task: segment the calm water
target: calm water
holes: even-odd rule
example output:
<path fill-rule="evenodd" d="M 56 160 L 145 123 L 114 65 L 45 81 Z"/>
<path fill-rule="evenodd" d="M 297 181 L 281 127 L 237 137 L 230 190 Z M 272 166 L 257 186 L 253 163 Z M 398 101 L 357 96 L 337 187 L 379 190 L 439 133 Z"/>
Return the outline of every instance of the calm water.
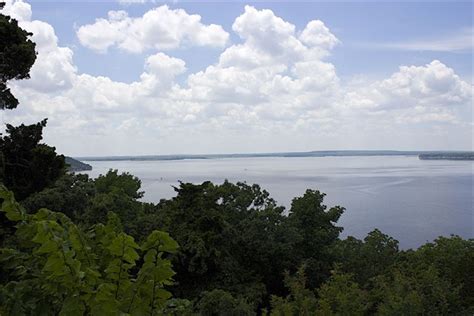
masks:
<path fill-rule="evenodd" d="M 178 181 L 198 183 L 207 180 L 220 183 L 226 179 L 233 182 L 242 181 L 259 184 L 271 194 L 280 204 L 288 207 L 293 197 L 301 196 L 307 188 L 317 189 L 328 194 L 325 201 L 328 206 L 339 205 L 346 207 L 346 211 L 338 223 L 344 227 L 344 236 L 351 235 L 361 238 L 376 227 L 399 240 L 402 248 L 416 247 L 441 235 L 457 234 L 467 238 L 474 238 L 473 207 L 474 202 L 473 187 L 473 163 L 468 161 L 425 161 L 412 156 L 380 156 L 378 157 L 347 157 L 257 158 L 234 158 L 198 160 L 156 161 L 92 161 L 93 170 L 87 173 L 94 177 L 105 172 L 110 168 L 127 171 L 141 179 L 146 201 L 157 202 L 162 198 L 169 198 L 176 195 L 172 187 L 178 185 Z"/>

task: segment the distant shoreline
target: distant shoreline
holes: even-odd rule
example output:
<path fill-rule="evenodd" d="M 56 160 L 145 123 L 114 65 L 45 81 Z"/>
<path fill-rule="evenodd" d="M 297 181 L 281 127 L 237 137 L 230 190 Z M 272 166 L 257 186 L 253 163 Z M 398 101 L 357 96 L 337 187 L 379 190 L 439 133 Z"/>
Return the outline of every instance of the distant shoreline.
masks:
<path fill-rule="evenodd" d="M 418 156 L 420 160 L 474 160 L 474 152 L 470 151 L 405 151 L 383 150 L 338 150 L 334 151 L 321 151 L 299 152 L 262 153 L 236 154 L 220 154 L 198 155 L 189 154 L 175 155 L 154 155 L 132 156 L 113 156 L 91 157 L 75 157 L 75 159 L 82 161 L 153 161 L 205 159 L 240 158 L 254 158 L 277 157 L 291 158 L 292 157 L 335 157 L 380 156 Z"/>
<path fill-rule="evenodd" d="M 65 157 L 65 162 L 67 166 L 67 170 L 70 172 L 75 172 L 88 171 L 92 170 L 92 166 L 88 164 L 82 162 L 76 159 L 66 156 Z"/>
<path fill-rule="evenodd" d="M 434 153 L 420 154 L 419 157 L 420 160 L 453 160 L 470 161 L 474 161 L 474 152 L 453 152 L 451 153 Z"/>

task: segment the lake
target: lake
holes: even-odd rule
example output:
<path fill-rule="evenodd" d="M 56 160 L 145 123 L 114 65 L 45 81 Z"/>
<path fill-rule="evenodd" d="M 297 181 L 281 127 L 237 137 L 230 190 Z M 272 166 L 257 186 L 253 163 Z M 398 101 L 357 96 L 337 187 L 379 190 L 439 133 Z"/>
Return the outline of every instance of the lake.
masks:
<path fill-rule="evenodd" d="M 144 201 L 157 202 L 162 198 L 169 198 L 175 196 L 174 186 L 178 186 L 178 181 L 198 183 L 208 180 L 220 184 L 226 179 L 232 182 L 245 181 L 250 184 L 256 183 L 268 191 L 279 204 L 289 207 L 293 198 L 302 195 L 306 189 L 317 189 L 327 194 L 325 201 L 328 206 L 341 205 L 347 209 L 337 224 L 344 227 L 343 237 L 350 235 L 363 239 L 367 233 L 375 228 L 399 240 L 402 248 L 414 248 L 441 235 L 457 234 L 465 238 L 474 238 L 473 207 L 473 161 L 436 161 L 420 160 L 415 156 L 365 156 L 363 157 L 296 157 L 290 158 L 278 157 L 241 158 L 142 161 L 87 161 L 94 169 L 86 173 L 93 177 L 105 173 L 111 168 L 129 172 L 142 180 L 142 188 L 145 192 Z"/>

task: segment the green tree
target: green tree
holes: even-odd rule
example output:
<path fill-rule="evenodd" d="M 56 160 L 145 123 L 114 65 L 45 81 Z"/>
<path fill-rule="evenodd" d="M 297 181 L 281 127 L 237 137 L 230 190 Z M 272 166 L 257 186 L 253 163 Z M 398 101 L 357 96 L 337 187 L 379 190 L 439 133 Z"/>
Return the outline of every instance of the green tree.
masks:
<path fill-rule="evenodd" d="M 34 193 L 42 190 L 53 183 L 59 177 L 65 172 L 64 156 L 56 154 L 55 148 L 40 143 L 42 136 L 42 130 L 46 123 L 46 119 L 41 122 L 31 125 L 21 125 L 17 127 L 7 124 L 6 135 L 0 138 L 0 184 L 2 183 L 9 187 L 14 193 L 17 200 L 22 200 Z M 3 213 L 0 213 L 0 246 L 4 241 L 5 237 L 12 234 L 12 223 L 8 221 Z"/>
<path fill-rule="evenodd" d="M 180 251 L 174 259 L 177 275 L 177 285 L 174 290 L 177 296 L 191 299 L 198 298 L 200 293 L 218 288 L 226 291 L 235 297 L 244 296 L 256 309 L 270 305 L 270 295 L 286 296 L 288 292 L 284 285 L 283 275 L 285 270 L 294 271 L 306 261 L 309 283 L 312 290 L 329 276 L 332 263 L 331 248 L 342 229 L 334 225 L 344 210 L 339 207 L 328 209 L 322 204 L 324 195 L 316 191 L 309 190 L 303 197 L 295 199 L 289 216 L 284 216 L 284 207 L 279 207 L 269 194 L 257 185 L 248 185 L 244 183 L 233 184 L 226 181 L 221 186 L 206 182 L 199 185 L 183 183 L 176 189 L 177 197 L 159 203 L 156 211 L 159 228 L 170 232 L 171 236 L 177 240 L 181 247 Z"/>
<path fill-rule="evenodd" d="M 90 208 L 92 200 L 96 193 L 94 181 L 85 174 L 66 173 L 62 176 L 52 185 L 39 192 L 33 193 L 20 203 L 31 213 L 42 208 L 46 208 L 52 211 L 63 213 L 77 223 L 83 222 L 86 209 Z"/>
<path fill-rule="evenodd" d="M 334 259 L 332 253 L 332 248 L 343 228 L 335 225 L 344 211 L 343 207 L 337 206 L 327 209 L 327 206 L 323 204 L 325 194 L 315 190 L 307 190 L 303 196 L 293 199 L 287 220 L 285 225 L 285 229 L 291 237 L 290 241 L 291 245 L 291 256 L 294 260 L 292 269 L 294 269 L 304 262 L 306 266 L 306 275 L 308 279 L 308 288 L 315 289 L 329 277 Z"/>
<path fill-rule="evenodd" d="M 307 316 L 314 315 L 317 309 L 317 300 L 314 292 L 306 287 L 307 280 L 305 274 L 306 267 L 303 264 L 292 277 L 287 271 L 285 274 L 285 284 L 289 291 L 289 295 L 284 298 L 273 295 L 271 301 L 271 316 Z"/>
<path fill-rule="evenodd" d="M 318 311 L 317 315 L 325 316 L 336 315 L 354 316 L 361 315 L 365 315 L 368 308 L 368 298 L 367 293 L 360 289 L 358 284 L 353 281 L 352 275 L 348 274 L 342 274 L 338 271 L 334 271 L 328 281 L 322 285 L 318 292 Z"/>
<path fill-rule="evenodd" d="M 17 107 L 18 101 L 7 86 L 7 82 L 11 80 L 16 80 L 29 78 L 29 72 L 36 59 L 35 45 L 30 39 L 31 33 L 27 32 L 19 27 L 16 20 L 2 14 L 0 14 L 0 102 L 0 109 L 13 109 Z M 4 3 L 0 3 L 0 9 L 3 8 Z"/>
<path fill-rule="evenodd" d="M 95 184 L 96 190 L 98 194 L 107 193 L 116 193 L 123 194 L 133 199 L 138 199 L 143 197 L 144 191 L 139 191 L 141 187 L 141 181 L 136 177 L 128 173 L 118 174 L 118 170 L 110 170 L 104 175 L 100 175 L 95 180 Z"/>
<path fill-rule="evenodd" d="M 241 184 L 236 187 L 228 183 L 217 187 L 208 181 L 200 185 L 182 183 L 177 190 L 177 197 L 167 201 L 163 201 L 159 206 L 159 225 L 178 241 L 181 247 L 174 261 L 177 273 L 177 281 L 176 294 L 181 297 L 198 298 L 201 292 L 208 291 L 218 288 L 237 294 L 245 293 L 254 299 L 261 297 L 265 290 L 257 278 L 253 269 L 246 269 L 248 266 L 240 256 L 247 249 L 242 242 L 242 237 L 245 233 L 236 229 L 236 223 L 239 217 L 244 217 L 256 210 L 251 208 L 243 210 L 247 206 L 251 206 L 253 199 L 242 198 L 249 193 L 248 186 Z"/>
<path fill-rule="evenodd" d="M 272 296 L 270 316 L 306 316 L 319 315 L 323 316 L 340 315 L 354 316 L 359 315 L 365 315 L 368 305 L 368 298 L 367 293 L 360 289 L 357 283 L 354 282 L 351 275 L 347 274 L 342 274 L 336 270 L 332 272 L 331 277 L 317 291 L 317 295 L 314 290 L 307 289 L 305 273 L 306 268 L 303 264 L 298 270 L 293 277 L 286 272 L 285 283 L 291 293 L 285 298 Z"/>
<path fill-rule="evenodd" d="M 233 297 L 230 293 L 219 289 L 215 289 L 211 291 L 204 291 L 201 297 L 196 306 L 196 310 L 199 315 L 206 316 L 240 316 L 255 315 L 253 308 L 242 299 L 238 299 Z"/>
<path fill-rule="evenodd" d="M 21 201 L 33 193 L 38 192 L 50 185 L 58 178 L 65 173 L 65 167 L 64 156 L 56 154 L 55 148 L 41 143 L 43 129 L 46 125 L 47 121 L 46 119 L 38 123 L 30 125 L 22 125 L 15 127 L 9 124 L 6 125 L 6 134 L 0 140 L 0 181 L 14 192 L 16 198 Z"/>
<path fill-rule="evenodd" d="M 337 242 L 333 250 L 337 258 L 341 271 L 348 273 L 353 275 L 357 283 L 361 284 L 365 288 L 370 287 L 369 281 L 374 277 L 388 272 L 397 261 L 400 256 L 398 245 L 398 241 L 376 229 L 366 236 L 363 241 L 357 239 L 351 236 L 346 239 Z"/>
<path fill-rule="evenodd" d="M 143 203 L 138 200 L 144 195 L 140 190 L 141 183 L 139 179 L 127 173 L 119 174 L 117 170 L 109 170 L 105 175 L 101 175 L 95 179 L 90 179 L 86 174 L 79 174 L 67 173 L 60 177 L 56 182 L 45 189 L 30 196 L 21 202 L 28 210 L 33 212 L 40 208 L 47 208 L 53 211 L 64 213 L 74 221 L 86 227 L 99 223 L 106 223 L 109 210 L 113 210 L 118 215 L 124 226 L 124 231 L 133 236 L 140 241 L 147 237 L 158 226 L 153 222 L 156 222 L 156 207 L 148 203 Z"/>
<path fill-rule="evenodd" d="M 171 284 L 174 273 L 171 267 L 171 262 L 165 258 L 166 254 L 175 252 L 178 245 L 166 232 L 153 231 L 140 246 L 132 238 L 120 230 L 120 220 L 111 212 L 107 225 L 98 224 L 86 233 L 80 229 L 64 214 L 42 209 L 35 214 L 27 214 L 14 199 L 13 194 L 0 186 L 1 210 L 8 219 L 16 223 L 15 244 L 9 247 L 0 248 L 0 269 L 3 280 L 0 285 L 0 314 L 12 315 L 116 315 L 120 314 L 141 315 L 159 315 L 172 295 L 163 288 Z"/>
<path fill-rule="evenodd" d="M 101 175 L 93 181 L 94 189 L 94 193 L 91 197 L 88 206 L 77 220 L 81 222 L 86 226 L 91 225 L 98 222 L 103 223 L 106 221 L 108 210 L 114 210 L 124 224 L 124 231 L 139 240 L 146 238 L 147 234 L 159 226 L 155 225 L 144 227 L 144 214 L 154 208 L 149 204 L 140 202 L 139 199 L 143 196 L 143 192 L 139 191 L 141 186 L 141 181 L 128 173 L 119 174 L 117 170 L 109 170 L 105 175 Z"/>
<path fill-rule="evenodd" d="M 375 299 L 376 314 L 380 315 L 467 315 L 460 306 L 459 293 L 459 288 L 453 285 L 447 280 L 442 277 L 434 266 L 416 266 L 408 265 L 401 268 L 395 268 L 387 274 L 377 278 L 376 285 L 371 294 L 373 300 Z"/>
<path fill-rule="evenodd" d="M 450 237 L 438 237 L 434 242 L 423 245 L 415 251 L 408 251 L 406 260 L 412 266 L 428 267 L 431 266 L 435 268 L 443 278 L 450 282 L 454 286 L 459 288 L 458 294 L 460 299 L 459 303 L 467 313 L 474 313 L 474 239 L 468 239 L 466 240 L 454 235 Z"/>
<path fill-rule="evenodd" d="M 284 232 L 282 224 L 285 219 L 283 207 L 277 207 L 275 201 L 269 198 L 269 194 L 257 185 L 248 185 L 244 183 L 233 184 L 226 181 L 221 185 L 215 185 L 209 182 L 205 182 L 199 185 L 183 183 L 176 189 L 178 195 L 170 200 L 164 200 L 157 205 L 156 218 L 160 229 L 166 230 L 177 240 L 181 247 L 173 262 L 177 272 L 177 285 L 173 292 L 179 297 L 198 299 L 202 292 L 220 289 L 228 292 L 235 297 L 244 297 L 257 310 L 259 304 L 268 304 L 269 293 L 274 293 L 275 286 L 280 287 L 285 266 L 282 262 L 287 262 L 289 254 L 286 250 L 283 241 L 277 238 Z"/>

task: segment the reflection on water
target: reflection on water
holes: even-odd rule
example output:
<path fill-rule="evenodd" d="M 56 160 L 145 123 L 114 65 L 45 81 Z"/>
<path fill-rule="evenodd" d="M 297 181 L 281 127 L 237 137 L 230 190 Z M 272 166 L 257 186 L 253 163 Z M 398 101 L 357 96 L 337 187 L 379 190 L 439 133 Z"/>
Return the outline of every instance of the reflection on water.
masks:
<path fill-rule="evenodd" d="M 466 238 L 474 238 L 473 225 L 473 163 L 468 161 L 429 161 L 410 156 L 382 156 L 378 157 L 358 157 L 238 158 L 166 161 L 117 161 L 87 162 L 93 166 L 93 170 L 87 173 L 94 177 L 105 172 L 111 168 L 129 172 L 141 179 L 146 201 L 157 202 L 162 198 L 168 198 L 175 195 L 173 188 L 179 181 L 198 183 L 208 180 L 219 183 L 227 179 L 233 182 L 242 181 L 259 184 L 271 194 L 279 203 L 288 207 L 292 198 L 303 194 L 306 189 L 311 188 L 327 193 L 326 202 L 329 206 L 337 204 L 346 207 L 346 211 L 339 222 L 344 228 L 344 236 L 353 235 L 362 239 L 371 229 L 378 228 L 399 240 L 402 248 L 415 247 L 440 235 L 458 234 Z"/>

